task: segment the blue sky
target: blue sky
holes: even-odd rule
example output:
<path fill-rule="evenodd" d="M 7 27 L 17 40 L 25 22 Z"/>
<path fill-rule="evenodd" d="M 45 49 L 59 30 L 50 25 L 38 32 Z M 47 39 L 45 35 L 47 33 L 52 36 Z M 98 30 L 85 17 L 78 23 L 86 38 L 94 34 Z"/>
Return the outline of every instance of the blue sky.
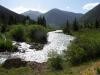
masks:
<path fill-rule="evenodd" d="M 54 8 L 57 8 L 62 10 L 74 12 L 79 13 L 85 13 L 100 3 L 100 0 L 0 0 L 0 5 L 2 5 L 18 13 L 21 13 L 29 10 L 33 10 L 43 12 L 43 13 L 48 11 Z"/>

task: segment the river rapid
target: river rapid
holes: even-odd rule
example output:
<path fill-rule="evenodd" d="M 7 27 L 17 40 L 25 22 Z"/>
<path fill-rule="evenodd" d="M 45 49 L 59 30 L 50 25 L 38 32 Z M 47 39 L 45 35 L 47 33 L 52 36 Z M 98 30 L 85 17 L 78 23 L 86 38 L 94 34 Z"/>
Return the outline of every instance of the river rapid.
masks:
<path fill-rule="evenodd" d="M 54 31 L 48 32 L 47 36 L 48 34 L 48 43 L 44 45 L 43 49 L 42 50 L 30 49 L 30 46 L 32 46 L 24 42 L 20 42 L 18 48 L 20 51 L 18 52 L 13 53 L 9 53 L 5 52 L 6 53 L 0 53 L 0 64 L 2 64 L 6 59 L 11 58 L 17 58 L 15 57 L 20 58 L 26 61 L 34 61 L 40 63 L 47 62 L 48 58 L 49 58 L 48 54 L 54 52 L 59 53 L 57 54 L 62 54 L 64 50 L 67 50 L 67 48 L 70 44 L 72 40 L 73 42 L 74 38 L 74 37 L 70 35 L 67 35 L 62 32 L 62 30 L 58 30 Z M 17 42 L 13 41 L 13 45 L 16 45 Z"/>

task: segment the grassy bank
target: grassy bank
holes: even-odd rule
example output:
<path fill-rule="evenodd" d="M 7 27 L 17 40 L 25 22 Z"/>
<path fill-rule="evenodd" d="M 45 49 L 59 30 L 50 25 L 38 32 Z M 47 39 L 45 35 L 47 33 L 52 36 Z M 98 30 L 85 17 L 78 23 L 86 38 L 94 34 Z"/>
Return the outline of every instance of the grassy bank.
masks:
<path fill-rule="evenodd" d="M 92 30 L 88 29 L 84 29 L 86 30 L 82 30 L 78 32 L 74 32 L 73 34 L 76 38 L 72 43 L 72 44 L 68 49 L 66 53 L 68 57 L 69 59 L 70 57 L 69 61 L 73 64 L 80 64 L 90 60 L 94 60 L 92 59 L 96 60 L 94 59 L 100 58 L 100 30 L 98 29 L 90 29 Z"/>
<path fill-rule="evenodd" d="M 45 71 L 41 73 L 43 74 L 39 73 L 38 74 L 41 75 L 96 75 L 97 73 L 97 69 L 100 65 L 100 60 L 96 60 L 98 61 L 91 61 L 87 63 L 82 64 L 78 66 L 68 66 L 65 62 L 64 66 L 64 69 L 60 71 L 45 70 Z M 15 68 L 10 69 L 10 70 L 3 68 L 0 66 L 0 75 L 37 75 L 37 74 L 35 71 L 29 67 L 25 67 Z"/>
<path fill-rule="evenodd" d="M 32 69 L 28 67 L 23 67 L 10 69 L 10 70 L 4 68 L 3 69 L 1 65 L 0 67 L 0 75 L 33 75 L 34 73 Z"/>

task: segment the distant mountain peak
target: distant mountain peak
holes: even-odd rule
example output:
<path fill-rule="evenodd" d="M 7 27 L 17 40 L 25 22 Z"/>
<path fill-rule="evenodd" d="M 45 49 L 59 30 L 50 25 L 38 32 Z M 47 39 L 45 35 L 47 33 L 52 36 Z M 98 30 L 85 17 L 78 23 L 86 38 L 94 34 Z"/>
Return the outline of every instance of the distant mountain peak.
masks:
<path fill-rule="evenodd" d="M 78 19 L 83 15 L 81 14 L 75 13 L 62 10 L 58 9 L 59 8 L 55 8 L 51 10 L 50 10 L 47 12 L 43 14 L 37 11 L 34 11 L 30 10 L 26 12 L 23 13 L 24 16 L 28 16 L 32 19 L 37 21 L 37 18 L 40 16 L 44 16 L 46 19 L 48 25 L 56 26 L 55 25 L 57 26 L 55 27 L 60 27 L 64 25 L 66 23 L 67 19 L 71 22 L 76 18 Z"/>
<path fill-rule="evenodd" d="M 63 27 L 67 20 L 71 21 L 69 22 L 73 22 L 73 21 L 76 17 L 78 19 L 83 15 L 81 14 L 75 13 L 62 10 L 55 8 L 51 10 L 44 14 L 45 17 L 48 25 L 52 25 L 52 27 L 57 27 L 55 28 L 59 27 L 57 28 L 62 27 Z"/>
<path fill-rule="evenodd" d="M 33 20 L 37 21 L 37 19 L 42 13 L 38 11 L 28 10 L 30 11 L 27 11 L 23 13 L 22 14 L 22 15 L 27 16 L 28 16 Z"/>
<path fill-rule="evenodd" d="M 56 8 L 51 9 L 55 11 L 60 11 L 60 9 Z"/>
<path fill-rule="evenodd" d="M 60 12 L 65 11 L 57 8 L 54 8 L 49 11 L 47 12 L 53 11 L 51 12 L 56 11 L 56 12 L 59 11 Z M 67 11 L 66 10 L 66 12 L 67 12 Z"/>
<path fill-rule="evenodd" d="M 42 12 L 31 10 L 25 12 L 35 12 L 40 13 Z"/>

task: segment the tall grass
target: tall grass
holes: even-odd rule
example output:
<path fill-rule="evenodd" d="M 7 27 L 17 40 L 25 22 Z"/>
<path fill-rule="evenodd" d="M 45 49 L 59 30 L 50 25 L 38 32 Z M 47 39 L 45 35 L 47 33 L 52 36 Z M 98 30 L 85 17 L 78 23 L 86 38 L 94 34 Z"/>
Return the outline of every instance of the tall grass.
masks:
<path fill-rule="evenodd" d="M 48 56 L 50 57 L 48 60 L 48 65 L 49 69 L 53 70 L 54 71 L 63 70 L 63 65 L 64 59 L 63 61 L 62 55 L 60 55 L 56 52 L 51 52 L 51 54 L 50 52 Z"/>

